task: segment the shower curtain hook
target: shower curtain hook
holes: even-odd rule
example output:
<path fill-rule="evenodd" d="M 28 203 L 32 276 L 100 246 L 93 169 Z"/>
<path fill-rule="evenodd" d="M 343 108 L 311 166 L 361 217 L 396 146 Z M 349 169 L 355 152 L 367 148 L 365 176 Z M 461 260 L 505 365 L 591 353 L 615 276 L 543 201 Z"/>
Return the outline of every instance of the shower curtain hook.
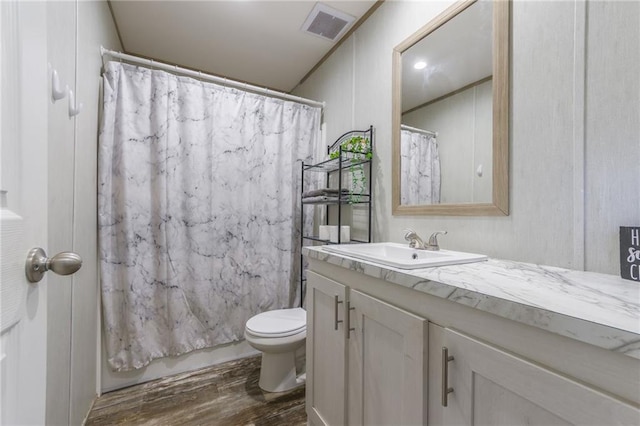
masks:
<path fill-rule="evenodd" d="M 154 66 L 153 62 L 154 63 L 153 59 L 150 59 L 150 65 L 152 70 L 154 70 Z"/>

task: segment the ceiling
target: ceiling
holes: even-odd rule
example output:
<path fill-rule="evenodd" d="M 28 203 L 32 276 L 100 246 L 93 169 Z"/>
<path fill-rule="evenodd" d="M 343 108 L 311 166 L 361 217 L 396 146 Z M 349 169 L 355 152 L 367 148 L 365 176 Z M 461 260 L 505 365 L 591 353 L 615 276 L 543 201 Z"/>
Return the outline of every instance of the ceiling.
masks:
<path fill-rule="evenodd" d="M 206 1 L 145 1 L 111 0 L 110 3 L 125 53 L 138 55 L 173 64 L 289 93 L 301 80 L 337 43 L 302 31 L 301 28 L 317 2 L 307 0 L 285 1 L 252 0 Z M 376 0 L 358 0 L 354 1 L 323 1 L 324 4 L 355 17 L 354 24 L 375 4 Z"/>

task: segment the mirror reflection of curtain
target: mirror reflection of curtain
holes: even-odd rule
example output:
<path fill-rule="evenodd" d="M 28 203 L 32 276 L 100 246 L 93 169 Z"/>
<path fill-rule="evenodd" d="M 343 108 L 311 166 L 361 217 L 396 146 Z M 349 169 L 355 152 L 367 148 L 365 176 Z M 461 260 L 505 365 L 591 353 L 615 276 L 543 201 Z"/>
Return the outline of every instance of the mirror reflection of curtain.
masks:
<path fill-rule="evenodd" d="M 440 200 L 440 160 L 435 136 L 406 130 L 401 130 L 401 205 L 410 205 L 438 204 Z"/>

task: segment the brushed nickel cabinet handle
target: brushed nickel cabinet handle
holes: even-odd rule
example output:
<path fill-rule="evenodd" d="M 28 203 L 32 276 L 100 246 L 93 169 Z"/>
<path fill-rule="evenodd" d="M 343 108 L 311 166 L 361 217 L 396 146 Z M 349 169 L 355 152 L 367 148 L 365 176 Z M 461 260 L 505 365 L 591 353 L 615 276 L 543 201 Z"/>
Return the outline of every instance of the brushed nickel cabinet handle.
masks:
<path fill-rule="evenodd" d="M 338 310 L 338 305 L 344 302 L 340 301 L 338 295 L 334 295 L 334 330 L 338 330 L 338 324 L 343 322 L 344 321 L 338 319 L 339 315 Z"/>
<path fill-rule="evenodd" d="M 350 301 L 346 301 L 346 325 L 345 330 L 346 338 L 349 339 L 350 337 L 350 333 L 351 331 L 355 331 L 355 328 L 352 328 L 351 325 L 350 314 L 352 310 L 356 310 L 354 309 L 356 308 L 351 306 Z"/>
<path fill-rule="evenodd" d="M 447 347 L 442 347 L 442 378 L 441 382 L 442 386 L 441 391 L 441 403 L 443 407 L 448 407 L 448 394 L 454 392 L 453 388 L 449 387 L 448 380 L 448 363 L 454 360 L 454 356 L 449 356 Z"/>

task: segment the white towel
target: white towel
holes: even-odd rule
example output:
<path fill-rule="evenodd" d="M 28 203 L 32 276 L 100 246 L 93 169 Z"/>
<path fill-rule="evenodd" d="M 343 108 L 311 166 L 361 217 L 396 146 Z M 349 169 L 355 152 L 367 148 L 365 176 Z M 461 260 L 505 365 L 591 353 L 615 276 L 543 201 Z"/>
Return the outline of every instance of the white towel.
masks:
<path fill-rule="evenodd" d="M 304 192 L 302 195 L 302 198 L 307 198 L 321 196 L 336 196 L 341 193 L 344 194 L 348 194 L 350 190 L 346 189 L 341 190 L 330 188 L 321 188 L 323 189 L 318 189 Z"/>

